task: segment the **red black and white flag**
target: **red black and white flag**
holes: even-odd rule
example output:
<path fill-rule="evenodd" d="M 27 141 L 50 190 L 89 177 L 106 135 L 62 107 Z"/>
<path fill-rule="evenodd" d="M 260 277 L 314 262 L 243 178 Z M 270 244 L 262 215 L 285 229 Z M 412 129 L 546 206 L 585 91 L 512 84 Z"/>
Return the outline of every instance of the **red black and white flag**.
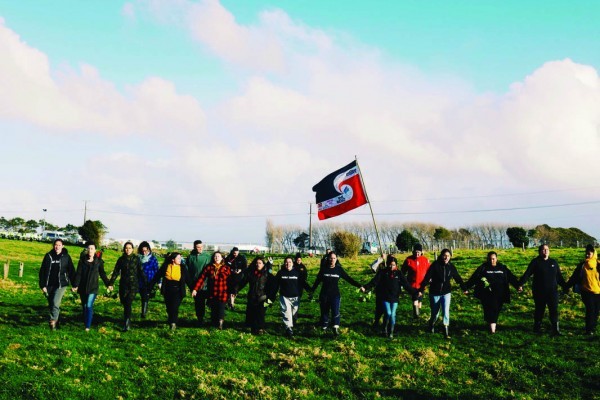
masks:
<path fill-rule="evenodd" d="M 356 160 L 328 175 L 312 188 L 316 195 L 316 201 L 318 209 L 318 215 L 319 221 L 340 215 L 367 203 L 367 199 Z"/>

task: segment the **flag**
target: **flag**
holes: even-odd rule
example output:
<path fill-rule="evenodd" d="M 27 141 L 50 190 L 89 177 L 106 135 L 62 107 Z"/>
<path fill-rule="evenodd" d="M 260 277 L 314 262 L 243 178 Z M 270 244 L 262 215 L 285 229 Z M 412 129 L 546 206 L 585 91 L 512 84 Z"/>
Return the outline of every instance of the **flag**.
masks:
<path fill-rule="evenodd" d="M 356 160 L 328 175 L 312 188 L 316 195 L 316 201 L 318 209 L 318 216 L 319 220 L 326 219 L 340 215 L 367 203 L 366 195 L 362 183 Z"/>

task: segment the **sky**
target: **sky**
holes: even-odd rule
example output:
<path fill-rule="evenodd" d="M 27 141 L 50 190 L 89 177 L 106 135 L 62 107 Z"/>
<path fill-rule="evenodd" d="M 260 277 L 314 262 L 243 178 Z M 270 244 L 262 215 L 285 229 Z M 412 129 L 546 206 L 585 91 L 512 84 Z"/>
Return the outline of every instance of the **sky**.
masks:
<path fill-rule="evenodd" d="M 2 141 L 0 161 L 0 216 L 47 220 L 57 225 L 82 224 L 85 217 L 103 222 L 109 229 L 108 237 L 189 242 L 199 238 L 208 243 L 264 243 L 266 219 L 278 224 L 308 227 L 310 203 L 314 203 L 313 184 L 357 157 L 377 221 L 431 222 L 451 229 L 483 223 L 577 227 L 600 239 L 600 77 L 600 1 L 389 1 L 367 2 L 292 0 L 54 1 L 49 4 L 0 0 L 0 133 Z M 365 206 L 330 221 L 335 222 L 371 221 L 369 208 Z"/>

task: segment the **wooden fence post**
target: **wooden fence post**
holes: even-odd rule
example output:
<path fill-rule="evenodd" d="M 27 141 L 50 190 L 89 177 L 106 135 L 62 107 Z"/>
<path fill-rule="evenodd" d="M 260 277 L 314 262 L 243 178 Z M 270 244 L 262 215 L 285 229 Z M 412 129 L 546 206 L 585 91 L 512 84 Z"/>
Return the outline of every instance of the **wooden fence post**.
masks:
<path fill-rule="evenodd" d="M 24 264 L 25 263 L 21 262 L 19 264 L 19 277 L 21 278 L 23 277 L 24 269 Z"/>
<path fill-rule="evenodd" d="M 9 267 L 10 264 L 8 260 L 4 265 L 4 278 L 5 280 L 8 279 Z"/>

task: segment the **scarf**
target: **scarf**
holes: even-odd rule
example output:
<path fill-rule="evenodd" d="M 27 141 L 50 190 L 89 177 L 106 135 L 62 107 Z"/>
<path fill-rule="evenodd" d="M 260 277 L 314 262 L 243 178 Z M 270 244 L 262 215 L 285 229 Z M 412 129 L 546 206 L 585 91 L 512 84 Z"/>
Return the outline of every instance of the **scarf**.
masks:
<path fill-rule="evenodd" d="M 142 264 L 145 264 L 149 262 L 150 258 L 152 255 L 152 253 L 147 254 L 149 255 L 140 254 L 139 257 Z"/>

